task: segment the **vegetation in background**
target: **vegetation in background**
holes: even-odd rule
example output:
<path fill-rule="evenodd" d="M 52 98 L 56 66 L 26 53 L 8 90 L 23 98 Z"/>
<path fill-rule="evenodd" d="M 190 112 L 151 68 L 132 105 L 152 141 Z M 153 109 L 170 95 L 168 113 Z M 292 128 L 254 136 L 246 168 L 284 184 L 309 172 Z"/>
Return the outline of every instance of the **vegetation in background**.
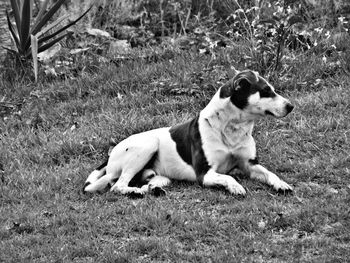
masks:
<path fill-rule="evenodd" d="M 308 1 L 261 1 L 255 6 L 253 1 L 206 1 L 209 5 L 194 8 L 198 1 L 156 1 L 98 0 L 81 22 L 71 28 L 72 33 L 44 53 L 37 83 L 17 72 L 8 60 L 0 65 L 0 262 L 7 262 L 306 262 L 345 262 L 349 259 L 350 185 L 349 103 L 350 67 L 349 13 L 343 8 L 310 5 Z M 117 142 L 132 134 L 146 130 L 180 123 L 192 117 L 205 106 L 218 87 L 228 79 L 230 65 L 239 69 L 250 68 L 265 74 L 279 92 L 292 100 L 297 108 L 285 119 L 264 119 L 257 123 L 254 133 L 261 162 L 294 187 L 294 195 L 279 195 L 265 185 L 245 179 L 238 179 L 249 193 L 242 199 L 215 189 L 205 189 L 195 184 L 177 182 L 169 187 L 165 197 L 158 198 L 150 196 L 137 200 L 107 192 L 97 195 L 84 195 L 81 190 L 87 175 L 106 158 L 111 137 Z M 92 4 L 88 1 L 68 1 L 67 7 L 58 9 L 57 18 L 72 13 L 74 17 Z"/>
<path fill-rule="evenodd" d="M 50 0 L 43 1 L 39 11 L 34 19 L 33 11 L 34 5 L 33 0 L 23 0 L 25 1 L 10 0 L 16 27 L 13 26 L 8 11 L 6 10 L 7 21 L 9 30 L 14 41 L 16 49 L 7 49 L 12 53 L 13 53 L 18 61 L 26 63 L 29 57 L 32 57 L 35 76 L 35 80 L 37 80 L 38 68 L 38 54 L 50 48 L 69 34 L 66 30 L 78 22 L 90 9 L 86 11 L 79 17 L 65 26 L 53 31 L 58 26 L 69 17 L 67 16 L 59 17 L 53 22 L 49 23 L 52 18 L 62 5 L 64 4 L 65 0 L 59 0 L 54 2 L 51 7 L 47 8 Z"/>

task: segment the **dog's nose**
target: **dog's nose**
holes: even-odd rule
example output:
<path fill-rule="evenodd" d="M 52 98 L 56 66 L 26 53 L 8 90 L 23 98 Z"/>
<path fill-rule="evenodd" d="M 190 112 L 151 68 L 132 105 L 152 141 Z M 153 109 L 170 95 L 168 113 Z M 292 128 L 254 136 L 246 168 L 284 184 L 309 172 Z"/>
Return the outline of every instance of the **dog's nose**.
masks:
<path fill-rule="evenodd" d="M 289 102 L 286 106 L 286 109 L 289 114 L 294 108 L 295 107 L 291 104 Z"/>

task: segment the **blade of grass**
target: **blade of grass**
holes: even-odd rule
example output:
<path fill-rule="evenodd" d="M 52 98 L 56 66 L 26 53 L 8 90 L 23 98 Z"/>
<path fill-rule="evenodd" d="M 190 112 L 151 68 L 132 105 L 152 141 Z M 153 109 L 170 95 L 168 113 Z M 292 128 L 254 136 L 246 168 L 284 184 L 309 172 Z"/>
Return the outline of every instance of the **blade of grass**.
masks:
<path fill-rule="evenodd" d="M 38 40 L 37 36 L 31 35 L 30 34 L 31 42 L 31 47 L 33 62 L 33 67 L 35 79 L 35 82 L 37 82 L 38 78 L 38 45 Z"/>
<path fill-rule="evenodd" d="M 25 0 L 23 5 L 22 10 L 21 30 L 21 50 L 25 50 L 27 43 L 29 43 L 30 39 L 30 22 L 32 14 L 33 4 L 33 0 Z"/>
<path fill-rule="evenodd" d="M 68 24 L 52 34 L 39 39 L 39 44 L 44 42 L 54 37 L 65 30 L 66 29 L 70 27 L 75 24 L 81 19 L 89 12 L 92 7 L 91 5 L 82 15 L 75 20 Z M 40 32 L 39 33 L 40 35 Z"/>
<path fill-rule="evenodd" d="M 20 50 L 20 46 L 19 41 L 20 41 L 18 36 L 15 32 L 15 30 L 10 20 L 9 15 L 7 11 L 6 9 L 6 11 L 7 21 L 8 25 L 11 35 L 14 40 L 17 47 L 18 52 Z"/>
<path fill-rule="evenodd" d="M 31 34 L 35 35 L 36 34 L 40 31 L 42 27 L 46 24 L 57 11 L 60 7 L 65 1 L 66 0 L 58 0 L 49 10 L 42 18 L 35 27 L 32 28 Z"/>

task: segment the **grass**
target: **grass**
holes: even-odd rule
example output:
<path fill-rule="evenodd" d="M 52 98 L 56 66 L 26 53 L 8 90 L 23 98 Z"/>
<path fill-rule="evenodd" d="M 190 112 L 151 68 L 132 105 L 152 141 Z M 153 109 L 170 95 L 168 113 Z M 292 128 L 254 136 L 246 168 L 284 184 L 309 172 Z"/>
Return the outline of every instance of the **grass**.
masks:
<path fill-rule="evenodd" d="M 285 196 L 277 194 L 263 184 L 242 179 L 241 183 L 247 190 L 246 198 L 238 198 L 218 189 L 205 189 L 195 184 L 179 182 L 167 188 L 167 196 L 158 198 L 149 195 L 141 199 L 132 199 L 117 194 L 84 195 L 81 191 L 87 175 L 106 157 L 110 138 L 118 141 L 134 133 L 153 128 L 172 125 L 189 119 L 204 107 L 222 81 L 225 71 L 222 66 L 239 55 L 233 51 L 231 56 L 220 56 L 215 60 L 206 55 L 178 54 L 170 60 L 161 60 L 156 62 L 130 61 L 117 67 L 113 64 L 103 64 L 93 73 L 84 72 L 76 79 L 56 80 L 43 80 L 37 85 L 25 80 L 13 82 L 2 81 L 1 96 L 12 105 L 7 111 L 1 110 L 0 135 L 0 180 L 0 262 L 345 262 L 350 256 L 350 212 L 349 203 L 350 185 L 349 172 L 350 162 L 349 125 L 350 77 L 341 70 L 322 78 L 324 66 L 319 57 L 311 55 L 289 64 L 293 74 L 287 79 L 273 81 L 277 89 L 298 106 L 290 116 L 280 120 L 266 119 L 258 122 L 255 131 L 259 155 L 262 163 L 295 187 L 294 194 Z M 320 85 L 313 84 L 318 77 L 322 80 Z M 200 89 L 191 90 L 195 83 Z"/>

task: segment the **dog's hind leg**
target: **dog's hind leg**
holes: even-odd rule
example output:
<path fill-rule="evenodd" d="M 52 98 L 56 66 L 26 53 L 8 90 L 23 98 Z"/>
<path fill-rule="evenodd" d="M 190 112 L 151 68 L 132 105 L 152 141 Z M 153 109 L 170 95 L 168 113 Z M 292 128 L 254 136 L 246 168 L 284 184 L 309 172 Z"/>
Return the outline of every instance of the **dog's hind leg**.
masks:
<path fill-rule="evenodd" d="M 141 187 L 142 191 L 145 193 L 149 192 L 156 196 L 159 196 L 167 194 L 163 188 L 171 183 L 171 180 L 165 176 L 157 175 L 154 173 L 153 177 L 149 179 L 149 182 Z"/>
<path fill-rule="evenodd" d="M 88 177 L 85 182 L 84 187 L 84 191 L 88 191 L 86 189 L 89 185 L 93 184 L 97 181 L 103 176 L 106 174 L 106 168 L 108 161 L 105 161 L 105 162 L 95 169 Z"/>
<path fill-rule="evenodd" d="M 112 173 L 108 173 L 101 177 L 97 180 L 92 183 L 85 186 L 84 191 L 85 192 L 92 192 L 101 191 L 105 189 L 109 186 L 107 185 L 111 185 L 115 177 L 116 176 Z"/>
<path fill-rule="evenodd" d="M 118 159 L 115 161 L 121 164 L 121 173 L 119 178 L 117 182 L 112 186 L 111 191 L 118 192 L 122 194 L 144 194 L 146 190 L 138 187 L 134 187 L 128 186 L 133 177 L 139 172 L 152 160 L 157 153 L 159 144 L 159 139 L 156 137 L 145 137 L 136 135 L 133 137 L 129 137 L 130 140 L 124 145 L 126 146 L 121 146 L 118 151 L 122 150 L 123 154 L 121 159 Z M 110 158 L 115 159 L 113 154 L 120 156 L 120 155 L 116 150 L 116 154 L 112 151 Z M 113 168 L 113 163 L 111 165 Z M 109 172 L 107 168 L 107 173 Z"/>

